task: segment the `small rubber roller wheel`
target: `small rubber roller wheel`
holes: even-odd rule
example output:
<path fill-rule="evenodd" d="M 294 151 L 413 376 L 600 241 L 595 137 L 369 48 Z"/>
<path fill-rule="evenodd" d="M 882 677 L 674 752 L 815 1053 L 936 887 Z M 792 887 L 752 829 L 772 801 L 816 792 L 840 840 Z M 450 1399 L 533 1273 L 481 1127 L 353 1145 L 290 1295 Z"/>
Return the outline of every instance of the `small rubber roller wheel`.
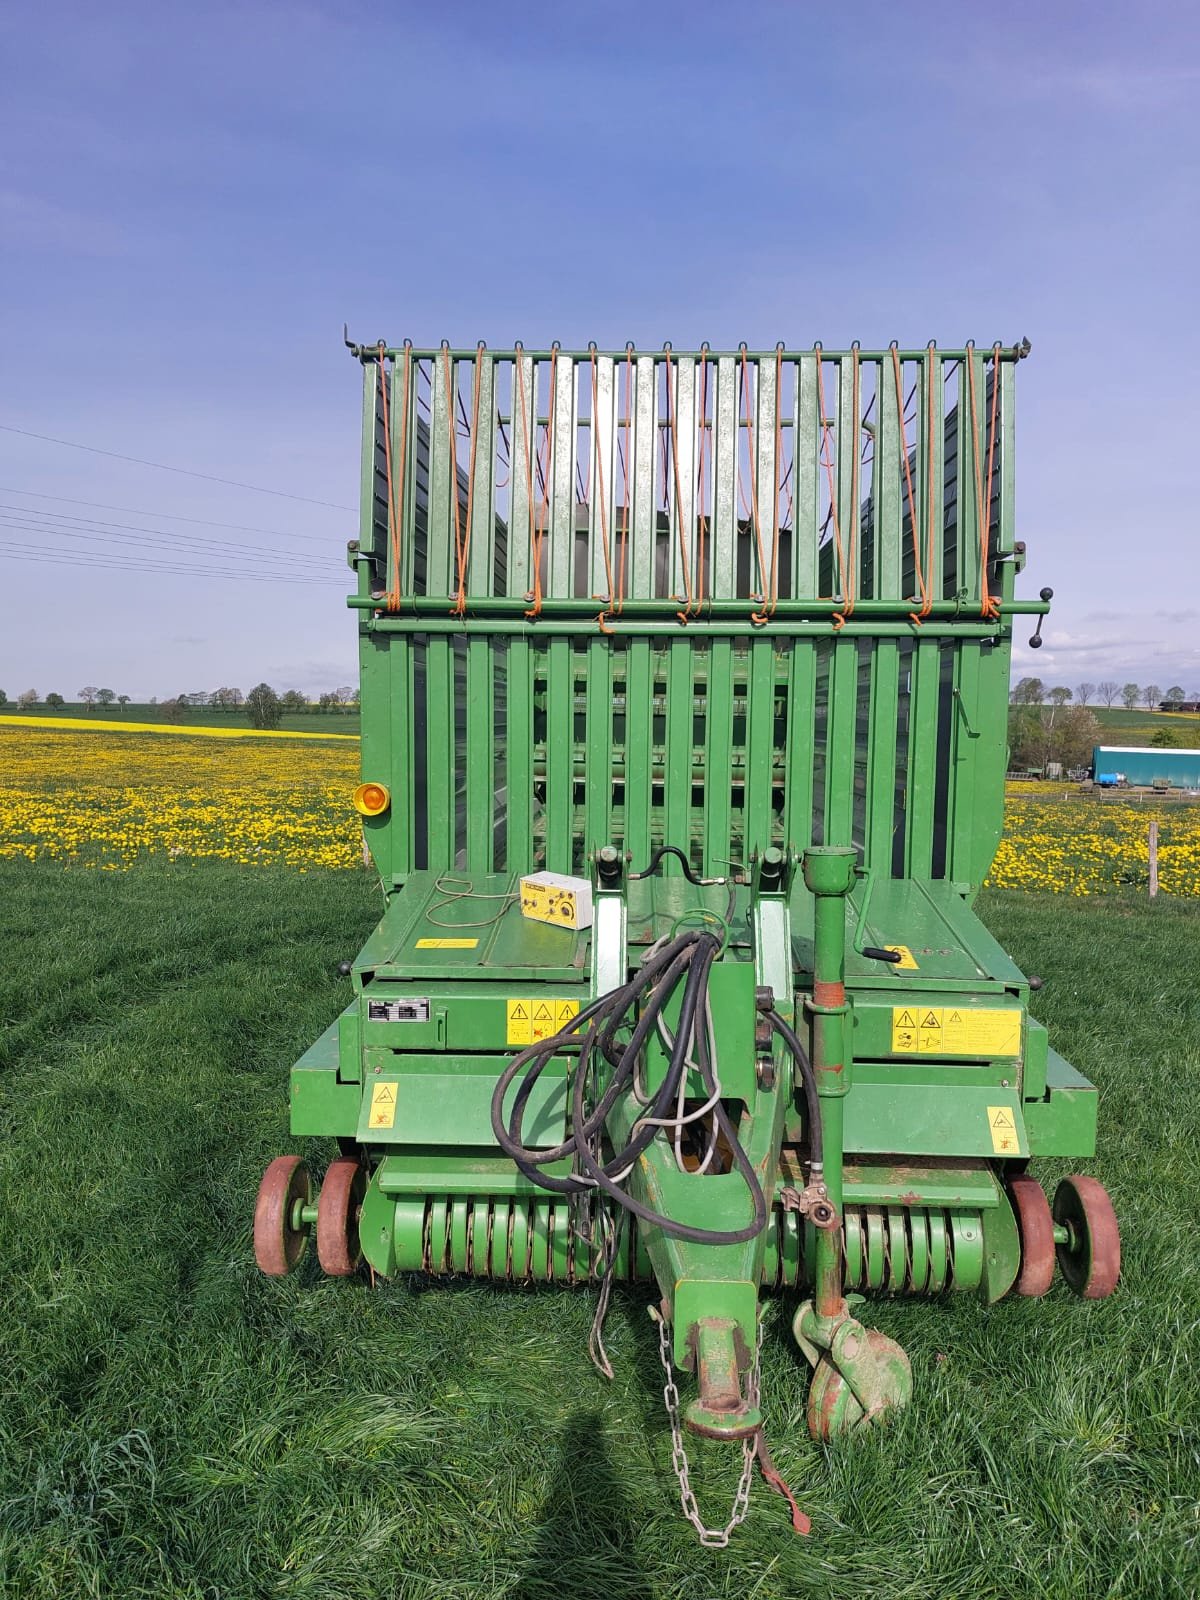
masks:
<path fill-rule="evenodd" d="M 1040 1297 L 1047 1293 L 1053 1280 L 1056 1262 L 1053 1220 L 1050 1205 L 1040 1184 L 1033 1178 L 1022 1175 L 1009 1179 L 1008 1189 L 1019 1232 L 1021 1251 L 1021 1266 L 1014 1285 L 1014 1293 L 1028 1297 Z"/>
<path fill-rule="evenodd" d="M 1056 1191 L 1052 1209 L 1054 1221 L 1068 1229 L 1068 1240 L 1056 1246 L 1059 1265 L 1069 1286 L 1084 1298 L 1097 1299 L 1109 1296 L 1116 1286 L 1120 1272 L 1120 1237 L 1115 1211 L 1105 1188 L 1093 1177 L 1075 1174 L 1062 1179 Z"/>
<path fill-rule="evenodd" d="M 331 1162 L 319 1194 L 316 1230 L 317 1255 L 324 1273 L 336 1276 L 350 1276 L 356 1271 L 362 1259 L 359 1232 L 359 1219 L 367 1178 L 366 1170 L 356 1159 L 343 1157 Z"/>
<path fill-rule="evenodd" d="M 308 1171 L 299 1155 L 278 1156 L 267 1168 L 259 1188 L 254 1217 L 254 1248 L 257 1264 L 264 1275 L 281 1277 L 293 1270 L 303 1256 L 307 1243 L 309 1230 L 307 1226 L 292 1226 L 297 1200 L 307 1206 L 311 1193 L 311 1183 Z"/>

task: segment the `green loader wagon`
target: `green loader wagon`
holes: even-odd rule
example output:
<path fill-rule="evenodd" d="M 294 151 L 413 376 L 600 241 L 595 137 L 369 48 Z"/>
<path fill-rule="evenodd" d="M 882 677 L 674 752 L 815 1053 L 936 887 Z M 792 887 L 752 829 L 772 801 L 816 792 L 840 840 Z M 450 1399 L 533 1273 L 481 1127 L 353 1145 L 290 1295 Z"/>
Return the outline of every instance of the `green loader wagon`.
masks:
<path fill-rule="evenodd" d="M 312 1234 L 325 1272 L 460 1274 L 597 1288 L 592 1358 L 604 1369 L 603 1319 L 613 1282 L 652 1278 L 678 1471 L 685 1431 L 741 1443 L 744 1485 L 726 1528 L 705 1528 L 681 1471 L 683 1508 L 706 1543 L 721 1545 L 744 1515 L 753 1458 L 779 1488 L 762 1437 L 760 1294 L 795 1294 L 794 1337 L 813 1370 L 807 1426 L 822 1441 L 875 1420 L 911 1397 L 910 1365 L 899 1346 L 859 1320 L 870 1294 L 1044 1294 L 1058 1265 L 1071 1288 L 1094 1299 L 1115 1288 L 1121 1248 L 1111 1203 L 1095 1178 L 1065 1178 L 1050 1206 L 1029 1162 L 1094 1155 L 1097 1095 L 1028 1012 L 1032 987 L 971 910 L 1001 834 L 1012 619 L 1050 606 L 1014 598 L 1025 549 L 1013 536 L 1015 346 L 787 352 L 422 349 L 351 346 L 365 376 L 361 531 L 349 551 L 361 653 L 362 782 L 354 796 L 387 905 L 352 969 L 353 1000 L 290 1072 L 292 1134 L 336 1138 L 341 1149 L 316 1194 L 300 1156 L 281 1156 L 267 1168 L 254 1217 L 257 1261 L 272 1276 L 294 1267 Z"/>

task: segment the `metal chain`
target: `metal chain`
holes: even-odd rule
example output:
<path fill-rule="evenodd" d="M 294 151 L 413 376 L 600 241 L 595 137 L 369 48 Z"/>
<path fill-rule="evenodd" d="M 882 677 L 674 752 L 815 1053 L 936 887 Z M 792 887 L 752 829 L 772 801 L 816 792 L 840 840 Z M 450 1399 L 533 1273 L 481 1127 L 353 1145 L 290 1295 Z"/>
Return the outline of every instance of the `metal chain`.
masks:
<path fill-rule="evenodd" d="M 757 1432 L 743 1440 L 743 1466 L 729 1520 L 723 1529 L 709 1528 L 701 1518 L 695 1496 L 690 1485 L 689 1466 L 680 1420 L 680 1397 L 674 1379 L 669 1327 L 665 1319 L 658 1316 L 660 1355 L 666 1378 L 663 1393 L 672 1435 L 672 1465 L 679 1483 L 681 1507 L 685 1516 L 695 1529 L 703 1546 L 718 1549 L 726 1548 L 733 1531 L 747 1516 L 756 1452 Z M 763 1331 L 760 1323 L 753 1364 L 747 1380 L 746 1393 L 750 1406 L 757 1407 L 760 1399 L 759 1373 Z"/>

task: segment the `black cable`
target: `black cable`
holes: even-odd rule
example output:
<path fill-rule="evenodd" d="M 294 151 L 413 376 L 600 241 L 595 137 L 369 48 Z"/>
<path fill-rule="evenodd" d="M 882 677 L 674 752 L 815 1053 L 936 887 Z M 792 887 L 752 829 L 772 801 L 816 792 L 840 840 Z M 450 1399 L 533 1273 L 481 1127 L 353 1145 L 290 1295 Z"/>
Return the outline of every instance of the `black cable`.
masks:
<path fill-rule="evenodd" d="M 753 1222 L 738 1231 L 695 1228 L 645 1207 L 626 1192 L 619 1181 L 661 1130 L 657 1122 L 676 1100 L 689 1063 L 689 1049 L 698 1009 L 706 1000 L 709 971 L 721 948 L 721 940 L 706 929 L 695 927 L 658 949 L 624 985 L 592 1002 L 556 1034 L 518 1053 L 501 1074 L 492 1097 L 491 1122 L 498 1144 L 530 1181 L 551 1192 L 576 1195 L 599 1187 L 628 1212 L 674 1236 L 697 1243 L 734 1244 L 756 1238 L 766 1224 L 769 1211 L 763 1189 L 720 1100 L 714 1105 L 715 1139 L 723 1135 L 731 1148 L 734 1164 L 751 1192 Z M 682 978 L 684 985 L 679 1021 L 671 1046 L 667 1071 L 651 1103 L 635 1121 L 635 1131 L 626 1146 L 605 1162 L 600 1159 L 607 1118 L 621 1095 L 631 1089 L 646 1040 L 660 1024 L 661 1012 Z M 572 1133 L 553 1149 L 531 1149 L 523 1144 L 523 1116 L 534 1086 L 550 1060 L 563 1048 L 579 1046 L 572 1092 Z M 597 1048 L 613 1068 L 609 1084 L 588 1110 L 587 1091 Z M 707 1050 L 702 1050 L 698 1064 L 710 1097 L 717 1093 Z M 615 1038 L 640 1000 L 642 1008 L 626 1044 L 619 1049 Z M 544 1166 L 571 1156 L 574 1170 L 564 1177 L 548 1174 Z M 509 1117 L 504 1116 L 504 1098 L 518 1074 L 522 1075 Z M 660 850 L 647 870 L 651 871 L 664 852 Z"/>
<path fill-rule="evenodd" d="M 765 1012 L 767 1019 L 774 1030 L 779 1033 L 799 1068 L 806 1100 L 809 1135 L 810 1165 L 819 1167 L 823 1162 L 822 1129 L 820 1103 L 814 1072 L 807 1052 L 794 1030 L 774 1009 Z"/>
<path fill-rule="evenodd" d="M 669 844 L 663 844 L 653 851 L 647 867 L 642 871 L 628 874 L 629 880 L 641 880 L 653 875 L 664 856 L 671 855 L 677 858 L 682 866 L 684 875 L 688 882 L 698 887 L 706 886 L 705 880 L 696 875 L 687 857 L 679 847 Z"/>

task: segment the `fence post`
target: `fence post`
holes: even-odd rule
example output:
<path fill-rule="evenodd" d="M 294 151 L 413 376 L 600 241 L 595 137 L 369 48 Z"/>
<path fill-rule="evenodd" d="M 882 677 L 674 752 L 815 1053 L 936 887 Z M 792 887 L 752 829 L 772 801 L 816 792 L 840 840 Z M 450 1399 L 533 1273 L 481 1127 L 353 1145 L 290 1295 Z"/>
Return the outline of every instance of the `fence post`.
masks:
<path fill-rule="evenodd" d="M 1148 851 L 1149 855 L 1149 898 L 1156 898 L 1158 891 L 1158 820 L 1152 820 L 1149 825 Z"/>

